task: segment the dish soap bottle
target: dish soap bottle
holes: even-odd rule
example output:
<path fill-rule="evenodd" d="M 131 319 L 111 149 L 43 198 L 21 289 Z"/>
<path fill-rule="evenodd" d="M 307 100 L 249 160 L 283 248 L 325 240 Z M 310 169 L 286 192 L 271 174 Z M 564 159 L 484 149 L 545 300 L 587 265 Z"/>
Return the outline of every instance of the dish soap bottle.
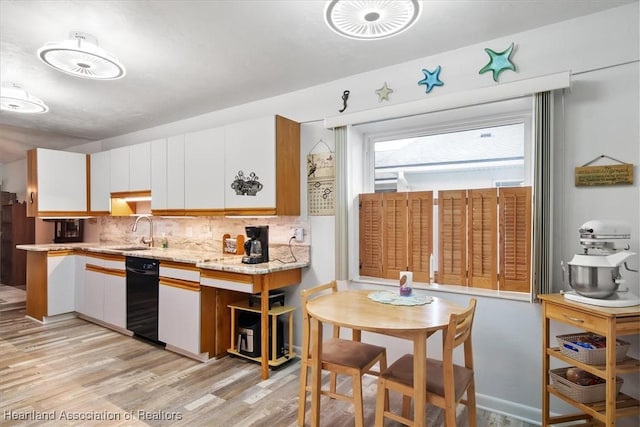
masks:
<path fill-rule="evenodd" d="M 162 233 L 161 244 L 162 248 L 168 248 L 168 241 L 165 233 Z"/>

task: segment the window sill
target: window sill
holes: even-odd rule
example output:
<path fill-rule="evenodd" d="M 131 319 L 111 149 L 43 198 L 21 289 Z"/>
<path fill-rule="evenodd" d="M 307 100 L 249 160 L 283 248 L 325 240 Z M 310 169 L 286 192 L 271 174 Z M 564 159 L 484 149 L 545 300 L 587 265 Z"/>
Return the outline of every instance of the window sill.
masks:
<path fill-rule="evenodd" d="M 527 293 L 507 291 L 490 290 L 478 288 L 472 288 L 460 286 L 439 284 L 430 284 L 422 282 L 413 282 L 412 288 L 436 292 L 451 293 L 478 296 L 482 297 L 495 298 L 525 302 L 531 302 L 531 296 Z M 357 286 L 362 285 L 377 285 L 397 289 L 399 286 L 397 280 L 383 279 L 378 278 L 361 276 L 351 280 L 350 283 Z"/>

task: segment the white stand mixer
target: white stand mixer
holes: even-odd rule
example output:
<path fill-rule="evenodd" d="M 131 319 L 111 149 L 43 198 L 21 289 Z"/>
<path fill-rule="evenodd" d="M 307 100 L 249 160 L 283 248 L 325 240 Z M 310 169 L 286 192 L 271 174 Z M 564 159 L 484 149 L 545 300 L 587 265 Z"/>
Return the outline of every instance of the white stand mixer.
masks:
<path fill-rule="evenodd" d="M 622 265 L 629 271 L 638 272 L 628 267 L 626 260 L 636 254 L 628 251 L 630 247 L 630 227 L 614 221 L 606 221 L 592 220 L 582 225 L 579 230 L 580 236 L 580 243 L 584 250 L 584 254 L 576 254 L 568 264 L 569 270 L 569 284 L 574 290 L 563 293 L 566 299 L 592 305 L 611 307 L 627 307 L 640 305 L 640 298 L 627 290 L 627 288 L 619 289 L 619 285 L 624 283 L 624 279 L 620 276 L 619 270 Z M 562 262 L 563 276 L 563 283 L 566 269 Z"/>

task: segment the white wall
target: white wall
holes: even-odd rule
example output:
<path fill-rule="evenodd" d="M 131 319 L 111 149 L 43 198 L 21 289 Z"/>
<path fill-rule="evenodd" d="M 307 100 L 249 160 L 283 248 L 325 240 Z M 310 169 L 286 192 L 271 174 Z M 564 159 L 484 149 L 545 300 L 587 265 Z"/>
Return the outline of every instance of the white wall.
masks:
<path fill-rule="evenodd" d="M 633 222 L 632 249 L 638 253 L 638 222 L 640 206 L 638 191 L 638 116 L 638 65 L 639 55 L 638 2 L 597 14 L 525 32 L 358 75 L 291 93 L 102 141 L 102 150 L 220 125 L 247 118 L 276 113 L 301 122 L 314 121 L 339 114 L 342 90 L 351 90 L 348 112 L 379 108 L 378 99 L 374 92 L 385 80 L 394 91 L 389 105 L 497 85 L 488 74 L 479 75 L 478 71 L 488 60 L 483 48 L 503 49 L 514 41 L 516 48 L 513 58 L 518 72 L 505 72 L 499 77 L 502 83 L 568 70 L 572 71 L 572 88 L 564 96 L 564 121 L 559 106 L 555 117 L 565 125 L 556 131 L 554 221 L 557 238 L 554 247 L 556 264 L 576 251 L 576 227 L 592 216 L 615 218 Z M 541 392 L 540 305 L 491 298 L 479 297 L 477 320 L 474 327 L 474 350 L 479 400 L 481 405 L 533 420 L 540 420 Z M 333 217 L 311 217 L 311 267 L 304 271 L 302 285 L 289 292 L 289 302 L 298 303 L 298 290 L 333 279 L 334 263 L 334 223 Z M 636 164 L 635 185 L 625 187 L 575 188 L 572 183 L 572 169 L 601 154 L 605 154 Z M 304 170 L 306 153 L 320 137 L 330 141 L 330 133 L 315 123 L 303 127 L 301 161 Z M 441 79 L 446 83 L 427 95 L 417 81 L 423 77 L 420 70 L 426 67 L 431 69 L 442 65 Z M 391 358 L 410 349 L 407 343 L 384 341 L 388 346 Z M 623 391 L 638 398 L 637 377 L 628 376 Z M 442 296 L 465 305 L 468 296 L 438 293 Z M 302 213 L 306 212 L 306 180 L 302 179 Z M 438 352 L 439 344 L 429 341 L 429 353 Z M 638 345 L 636 337 L 630 353 L 638 355 Z M 300 343 L 300 331 L 296 329 L 296 340 Z M 636 257 L 630 264 L 638 266 Z"/>
<path fill-rule="evenodd" d="M 640 139 L 639 120 L 640 100 L 639 63 L 635 62 L 615 67 L 601 69 L 575 76 L 572 80 L 572 88 L 556 99 L 555 105 L 557 122 L 555 129 L 555 177 L 554 218 L 558 232 L 554 248 L 557 261 L 563 260 L 568 261 L 580 249 L 577 230 L 585 222 L 592 219 L 615 219 L 630 224 L 632 237 L 631 248 L 633 252 L 639 253 L 640 221 L 638 212 L 639 189 Z M 634 164 L 634 185 L 574 187 L 574 169 L 603 154 L 624 162 Z M 640 275 L 626 271 L 622 272 L 631 291 L 640 296 Z M 606 158 L 593 164 L 616 164 L 616 162 Z M 629 261 L 630 266 L 639 266 L 638 256 Z M 556 268 L 555 273 L 556 283 L 561 282 L 561 272 Z"/>
<path fill-rule="evenodd" d="M 18 200 L 22 201 L 26 200 L 27 174 L 26 159 L 16 161 L 2 165 L 2 175 L 3 191 L 7 191 L 16 193 Z"/>

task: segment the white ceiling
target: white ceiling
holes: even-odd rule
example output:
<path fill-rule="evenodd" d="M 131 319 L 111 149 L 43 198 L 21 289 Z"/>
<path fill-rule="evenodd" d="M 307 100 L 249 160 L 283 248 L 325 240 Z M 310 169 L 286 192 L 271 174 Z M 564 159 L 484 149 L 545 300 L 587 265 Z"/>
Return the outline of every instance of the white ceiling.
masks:
<path fill-rule="evenodd" d="M 24 158 L 26 150 L 33 147 L 62 148 L 111 137 L 339 79 L 351 75 L 423 57 L 607 9 L 639 0 L 462 0 L 422 1 L 423 11 L 417 23 L 408 31 L 396 37 L 375 42 L 351 40 L 336 35 L 324 25 L 323 14 L 326 1 L 320 0 L 189 0 L 35 1 L 0 0 L 0 80 L 19 83 L 49 106 L 50 112 L 43 114 L 0 113 L 0 164 Z M 95 35 L 100 46 L 118 57 L 128 71 L 124 79 L 113 81 L 99 81 L 77 78 L 54 70 L 39 61 L 35 52 L 45 43 L 67 39 L 70 31 L 81 31 Z"/>

